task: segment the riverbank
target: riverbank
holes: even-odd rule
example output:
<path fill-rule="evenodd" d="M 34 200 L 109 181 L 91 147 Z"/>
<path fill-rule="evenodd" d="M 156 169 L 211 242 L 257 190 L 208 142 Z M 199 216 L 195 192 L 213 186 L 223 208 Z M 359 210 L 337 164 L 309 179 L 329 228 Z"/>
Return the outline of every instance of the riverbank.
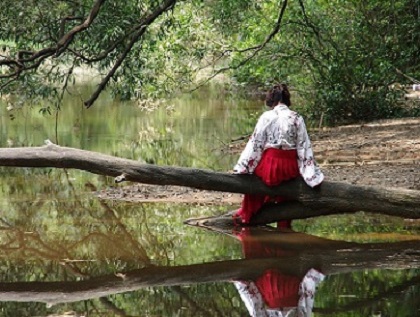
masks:
<path fill-rule="evenodd" d="M 407 119 L 387 120 L 360 125 L 353 125 L 322 129 L 310 132 L 315 156 L 327 179 L 331 181 L 340 181 L 352 184 L 375 186 L 396 187 L 408 189 L 420 190 L 420 118 L 405 118 Z M 97 193 L 100 198 L 138 202 L 163 202 L 209 204 L 240 204 L 242 195 L 238 194 L 204 191 L 189 188 L 173 186 L 156 186 L 140 184 L 116 187 Z M 223 151 L 239 155 L 245 144 L 245 140 L 228 145 Z"/>

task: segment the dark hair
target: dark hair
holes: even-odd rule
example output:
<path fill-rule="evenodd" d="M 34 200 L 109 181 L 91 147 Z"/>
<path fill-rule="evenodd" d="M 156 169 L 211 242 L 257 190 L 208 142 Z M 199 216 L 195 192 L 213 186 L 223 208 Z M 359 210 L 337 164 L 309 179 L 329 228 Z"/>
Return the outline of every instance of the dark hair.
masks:
<path fill-rule="evenodd" d="M 288 106 L 289 107 L 291 106 L 290 95 L 288 88 L 286 84 L 278 84 L 280 85 L 275 85 L 267 92 L 266 97 L 266 105 L 269 107 L 273 107 L 277 105 L 280 102 Z"/>

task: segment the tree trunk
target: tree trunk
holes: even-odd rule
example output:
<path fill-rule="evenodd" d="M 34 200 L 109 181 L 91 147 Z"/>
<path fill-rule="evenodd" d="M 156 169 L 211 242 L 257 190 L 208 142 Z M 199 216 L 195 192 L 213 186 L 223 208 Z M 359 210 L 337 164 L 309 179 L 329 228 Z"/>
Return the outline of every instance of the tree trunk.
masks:
<path fill-rule="evenodd" d="M 361 211 L 378 213 L 414 219 L 420 218 L 420 191 L 392 188 L 359 186 L 338 182 L 325 181 L 319 186 L 313 189 L 306 185 L 301 178 L 286 182 L 276 187 L 268 187 L 257 177 L 253 175 L 235 175 L 207 170 L 180 167 L 160 166 L 145 164 L 132 160 L 115 157 L 94 152 L 58 146 L 49 142 L 46 146 L 38 147 L 10 148 L 0 148 L 0 166 L 46 168 L 66 168 L 84 170 L 92 173 L 111 176 L 116 178 L 116 182 L 129 181 L 159 185 L 174 185 L 190 187 L 199 189 L 237 193 L 248 193 L 272 195 L 280 195 L 288 197 L 293 201 L 284 204 L 269 206 L 256 218 L 258 223 L 265 223 L 285 219 L 300 219 L 333 214 L 352 213 Z"/>

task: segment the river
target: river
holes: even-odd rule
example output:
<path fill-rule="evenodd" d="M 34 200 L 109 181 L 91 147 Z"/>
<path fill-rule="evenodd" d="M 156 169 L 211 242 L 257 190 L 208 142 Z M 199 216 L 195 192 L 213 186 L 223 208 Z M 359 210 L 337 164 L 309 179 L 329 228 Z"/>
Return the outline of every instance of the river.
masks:
<path fill-rule="evenodd" d="M 296 221 L 292 231 L 270 227 L 218 232 L 184 225 L 183 221 L 188 218 L 221 214 L 238 206 L 198 203 L 139 203 L 98 199 L 96 191 L 128 185 L 113 183 L 113 179 L 80 171 L 24 168 L 0 168 L 0 263 L 1 269 L 0 292 L 0 316 L 298 316 L 310 316 L 311 309 L 314 316 L 392 316 L 405 317 L 420 316 L 420 273 L 418 236 L 400 219 L 370 215 L 335 216 Z M 103 95 L 91 109 L 85 109 L 80 102 L 89 89 L 76 87 L 65 98 L 57 117 L 52 108 L 51 115 L 41 114 L 38 109 L 47 105 L 26 104 L 22 107 L 4 100 L 0 104 L 0 147 L 40 146 L 48 139 L 58 144 L 156 164 L 203 168 L 221 171 L 229 170 L 238 157 L 222 151 L 232 139 L 249 133 L 263 107 L 261 102 L 207 90 L 163 103 L 157 109 L 140 107 L 138 103 L 118 101 L 109 95 Z"/>

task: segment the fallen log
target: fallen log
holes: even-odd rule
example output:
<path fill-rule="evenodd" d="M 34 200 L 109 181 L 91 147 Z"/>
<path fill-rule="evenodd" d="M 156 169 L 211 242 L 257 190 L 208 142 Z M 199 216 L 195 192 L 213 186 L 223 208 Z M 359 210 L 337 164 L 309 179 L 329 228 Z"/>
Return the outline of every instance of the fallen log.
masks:
<path fill-rule="evenodd" d="M 360 186 L 339 182 L 324 181 L 321 185 L 314 189 L 307 186 L 301 178 L 286 182 L 276 187 L 268 187 L 260 179 L 253 175 L 238 175 L 201 169 L 169 166 L 159 166 L 84 150 L 58 146 L 49 142 L 45 146 L 39 147 L 7 148 L 0 148 L 0 166 L 19 167 L 79 169 L 96 174 L 115 177 L 116 182 L 127 181 L 158 185 L 174 185 L 190 187 L 199 189 L 237 193 L 248 193 L 285 196 L 294 201 L 292 202 L 267 207 L 264 213 L 268 219 L 262 218 L 260 224 L 285 219 L 300 219 L 333 214 L 352 213 L 362 211 L 415 219 L 420 219 L 420 191 L 395 188 Z"/>

